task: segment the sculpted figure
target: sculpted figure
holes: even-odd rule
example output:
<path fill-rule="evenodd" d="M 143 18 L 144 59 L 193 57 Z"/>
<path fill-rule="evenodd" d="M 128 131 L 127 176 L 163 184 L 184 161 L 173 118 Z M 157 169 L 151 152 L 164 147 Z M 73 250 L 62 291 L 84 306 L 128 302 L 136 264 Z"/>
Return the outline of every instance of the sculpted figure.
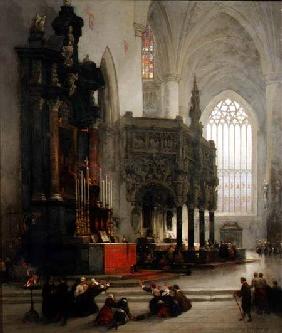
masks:
<path fill-rule="evenodd" d="M 41 16 L 37 13 L 35 17 L 33 18 L 32 23 L 30 28 L 30 32 L 44 32 L 45 26 L 45 24 L 46 16 Z"/>
<path fill-rule="evenodd" d="M 70 41 L 69 41 L 68 45 L 64 46 L 63 49 L 62 54 L 65 58 L 65 65 L 68 66 L 72 66 L 73 64 L 73 58 L 72 60 L 73 52 L 73 47 Z"/>

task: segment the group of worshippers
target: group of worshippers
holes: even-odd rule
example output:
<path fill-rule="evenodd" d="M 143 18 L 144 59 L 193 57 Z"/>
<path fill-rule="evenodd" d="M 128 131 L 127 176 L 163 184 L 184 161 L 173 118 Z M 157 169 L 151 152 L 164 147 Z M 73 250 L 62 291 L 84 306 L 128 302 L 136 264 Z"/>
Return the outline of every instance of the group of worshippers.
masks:
<path fill-rule="evenodd" d="M 154 315 L 158 316 L 160 318 L 175 317 L 189 310 L 192 306 L 191 302 L 180 289 L 178 285 L 168 286 L 158 286 L 154 283 L 149 286 L 145 286 L 141 281 L 140 284 L 143 290 L 152 294 L 152 298 L 149 303 L 149 308 L 150 312 L 145 314 L 140 314 L 136 316 L 132 315 L 128 305 L 128 300 L 124 297 L 118 300 L 111 294 L 106 297 L 104 305 L 99 312 L 95 320 L 95 324 L 109 328 L 116 328 L 120 325 L 124 325 L 130 320 L 142 320 Z"/>
<path fill-rule="evenodd" d="M 191 309 L 192 307 L 191 301 L 188 299 L 178 285 L 168 286 L 158 286 L 154 283 L 147 287 L 144 283 L 140 283 L 142 289 L 152 295 L 152 298 L 149 302 L 150 315 L 156 315 L 161 318 L 175 317 Z"/>
<path fill-rule="evenodd" d="M 265 255 L 280 255 L 280 258 L 282 255 L 282 244 L 281 242 L 277 242 L 273 244 L 271 242 L 263 241 L 259 241 L 257 242 L 256 251 L 260 256 L 264 254 Z"/>
<path fill-rule="evenodd" d="M 48 277 L 42 288 L 42 311 L 43 319 L 47 322 L 61 322 L 62 324 L 66 324 L 67 320 L 70 316 L 87 316 L 98 312 L 98 307 L 95 301 L 95 297 L 99 295 L 101 292 L 106 291 L 111 284 L 103 282 L 99 282 L 94 278 L 90 279 L 86 279 L 86 277 L 81 277 L 79 281 L 76 281 L 70 288 L 65 278 L 58 278 Z"/>
<path fill-rule="evenodd" d="M 253 306 L 256 311 L 256 313 L 260 315 L 264 313 L 268 314 L 272 312 L 273 313 L 282 313 L 282 289 L 278 285 L 277 281 L 273 281 L 271 286 L 269 285 L 264 277 L 263 273 L 254 273 L 254 275 L 251 284 L 248 284 L 246 278 L 244 277 L 241 278 L 241 291 L 235 292 L 235 296 L 241 297 L 241 316 L 240 320 L 244 320 L 245 317 L 247 317 L 248 321 L 252 321 L 251 311 Z"/>
<path fill-rule="evenodd" d="M 235 259 L 237 254 L 237 250 L 236 245 L 231 243 L 232 242 L 225 242 L 221 241 L 219 246 L 218 249 L 219 252 L 218 253 L 219 257 L 225 260 L 231 260 Z"/>
<path fill-rule="evenodd" d="M 251 285 L 253 289 L 253 304 L 258 314 L 274 312 L 272 313 L 278 313 L 282 311 L 282 291 L 278 284 L 277 280 L 272 281 L 272 285 L 268 284 L 268 283 L 264 277 L 263 273 L 254 273 Z"/>

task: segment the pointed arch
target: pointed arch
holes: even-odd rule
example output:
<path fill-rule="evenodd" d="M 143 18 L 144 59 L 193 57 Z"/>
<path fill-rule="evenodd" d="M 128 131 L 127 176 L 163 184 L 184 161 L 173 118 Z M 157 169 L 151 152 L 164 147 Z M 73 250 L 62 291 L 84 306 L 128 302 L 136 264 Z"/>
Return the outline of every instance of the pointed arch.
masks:
<path fill-rule="evenodd" d="M 232 90 L 224 90 L 214 97 L 211 100 L 207 105 L 203 111 L 201 117 L 201 122 L 205 125 L 208 121 L 210 114 L 215 106 L 222 100 L 229 98 L 236 101 L 243 107 L 247 114 L 250 119 L 251 124 L 257 129 L 258 127 L 258 122 L 256 114 L 253 110 L 249 103 L 240 95 L 236 92 Z"/>
<path fill-rule="evenodd" d="M 120 107 L 118 89 L 118 83 L 116 71 L 114 61 L 109 47 L 106 48 L 102 57 L 100 66 L 105 82 L 105 86 L 103 94 L 104 120 L 107 124 L 112 124 L 118 120 L 120 116 Z"/>
<path fill-rule="evenodd" d="M 176 66 L 174 56 L 175 50 L 173 40 L 173 35 L 172 33 L 168 15 L 164 6 L 158 1 L 153 1 L 150 6 L 148 13 L 148 23 L 151 27 L 154 33 L 154 37 L 156 42 L 157 47 L 157 51 L 159 55 L 159 60 L 161 64 L 160 68 L 162 72 L 165 68 L 168 73 L 174 72 Z M 160 20 L 159 25 L 154 21 L 153 16 L 156 15 Z M 159 73 L 162 74 L 168 74 L 166 73 Z"/>
<path fill-rule="evenodd" d="M 224 215 L 255 215 L 257 212 L 257 139 L 258 123 L 256 115 L 252 108 L 244 98 L 234 91 L 230 90 L 225 90 L 213 98 L 206 107 L 201 116 L 201 121 L 204 126 L 204 133 L 206 138 L 214 140 L 217 148 L 217 163 L 219 183 L 218 194 L 219 204 L 218 202 L 219 214 Z M 234 105 L 232 110 L 228 105 Z"/>

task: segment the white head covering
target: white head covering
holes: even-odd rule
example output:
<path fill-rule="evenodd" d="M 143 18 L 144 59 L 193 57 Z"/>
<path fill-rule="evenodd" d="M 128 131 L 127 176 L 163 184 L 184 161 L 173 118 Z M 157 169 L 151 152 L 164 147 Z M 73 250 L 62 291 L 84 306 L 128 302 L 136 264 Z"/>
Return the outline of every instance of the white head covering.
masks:
<path fill-rule="evenodd" d="M 92 278 L 91 280 L 91 284 L 94 285 L 98 285 L 99 284 L 95 278 Z"/>

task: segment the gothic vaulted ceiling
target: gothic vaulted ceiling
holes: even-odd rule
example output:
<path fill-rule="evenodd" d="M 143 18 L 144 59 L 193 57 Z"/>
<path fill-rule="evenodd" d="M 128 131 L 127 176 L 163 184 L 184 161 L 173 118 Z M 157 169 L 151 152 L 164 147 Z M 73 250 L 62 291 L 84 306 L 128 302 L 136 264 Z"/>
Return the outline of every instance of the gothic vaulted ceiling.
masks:
<path fill-rule="evenodd" d="M 201 99 L 202 109 L 216 95 L 225 90 L 234 90 L 250 103 L 262 122 L 264 121 L 264 111 L 265 75 L 277 71 L 281 63 L 279 45 L 280 10 L 275 2 L 231 1 L 206 2 L 202 1 L 153 1 L 149 9 L 148 20 L 153 30 L 157 45 L 157 70 L 159 79 L 163 79 L 168 75 L 176 75 L 179 79 L 179 106 L 187 110 L 192 83 L 193 74 L 196 74 L 202 95 Z"/>

